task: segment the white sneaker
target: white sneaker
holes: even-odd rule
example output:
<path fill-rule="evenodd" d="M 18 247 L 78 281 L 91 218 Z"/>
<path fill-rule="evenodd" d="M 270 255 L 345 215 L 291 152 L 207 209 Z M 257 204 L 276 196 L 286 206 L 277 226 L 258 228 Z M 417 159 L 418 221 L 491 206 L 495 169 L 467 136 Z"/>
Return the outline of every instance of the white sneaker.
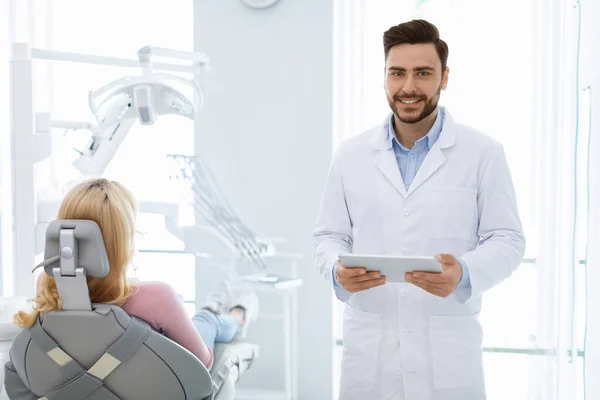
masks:
<path fill-rule="evenodd" d="M 247 331 L 249 325 L 257 320 L 259 309 L 259 305 L 258 298 L 254 292 L 239 292 L 231 300 L 230 306 L 229 310 L 236 308 L 244 308 L 244 324 L 239 328 L 234 340 L 237 339 L 237 340 L 245 338 Z"/>
<path fill-rule="evenodd" d="M 202 308 L 210 311 L 216 314 L 220 314 L 228 312 L 231 301 L 232 291 L 230 281 L 218 281 L 213 289 L 207 296 L 206 300 Z"/>

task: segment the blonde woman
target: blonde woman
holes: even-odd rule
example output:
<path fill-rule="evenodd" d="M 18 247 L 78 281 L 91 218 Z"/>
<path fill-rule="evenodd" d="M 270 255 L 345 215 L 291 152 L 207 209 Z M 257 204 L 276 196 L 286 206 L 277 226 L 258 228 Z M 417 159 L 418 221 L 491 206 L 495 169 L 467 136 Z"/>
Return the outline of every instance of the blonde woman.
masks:
<path fill-rule="evenodd" d="M 120 306 L 129 314 L 145 321 L 153 327 L 197 356 L 208 369 L 212 368 L 214 343 L 227 343 L 235 338 L 243 338 L 249 323 L 256 318 L 258 307 L 256 296 L 251 293 L 241 293 L 234 296 L 227 284 L 221 284 L 221 289 L 209 295 L 206 305 L 191 320 L 172 287 L 165 283 L 132 281 L 127 279 L 126 272 L 134 254 L 135 223 L 137 211 L 136 202 L 131 192 L 120 183 L 103 179 L 95 179 L 78 184 L 66 195 L 59 210 L 58 219 L 92 220 L 98 224 L 102 232 L 110 266 L 109 274 L 103 278 L 87 278 L 90 298 L 93 303 L 105 303 Z M 61 309 L 61 303 L 54 278 L 42 272 L 38 282 L 38 292 L 35 301 L 36 305 L 31 313 L 21 311 L 15 315 L 15 322 L 22 328 L 32 327 L 39 314 Z"/>

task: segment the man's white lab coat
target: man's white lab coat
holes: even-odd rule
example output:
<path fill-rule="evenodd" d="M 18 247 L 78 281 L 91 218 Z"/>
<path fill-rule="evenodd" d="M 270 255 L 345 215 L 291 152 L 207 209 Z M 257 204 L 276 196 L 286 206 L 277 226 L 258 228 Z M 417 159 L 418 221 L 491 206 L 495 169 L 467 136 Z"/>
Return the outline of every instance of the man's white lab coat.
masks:
<path fill-rule="evenodd" d="M 352 294 L 341 288 L 335 288 L 337 298 L 346 303 L 344 314 L 344 349 L 340 395 L 340 400 L 477 400 L 486 398 L 482 360 L 482 331 L 478 318 L 483 293 L 509 276 L 521 263 L 525 248 L 525 241 L 518 213 L 513 183 L 502 147 L 493 139 L 458 123 L 445 111 L 444 124 L 439 138 L 430 150 L 409 189 L 405 189 L 395 156 L 387 141 L 387 123 L 344 142 L 335 154 L 329 173 L 314 234 L 315 255 L 320 273 L 331 283 L 333 268 L 339 254 L 345 252 L 400 255 L 430 255 L 450 253 L 462 259 L 469 270 L 471 287 L 458 289 L 447 298 L 437 297 L 408 283 L 388 283 L 383 286 Z"/>

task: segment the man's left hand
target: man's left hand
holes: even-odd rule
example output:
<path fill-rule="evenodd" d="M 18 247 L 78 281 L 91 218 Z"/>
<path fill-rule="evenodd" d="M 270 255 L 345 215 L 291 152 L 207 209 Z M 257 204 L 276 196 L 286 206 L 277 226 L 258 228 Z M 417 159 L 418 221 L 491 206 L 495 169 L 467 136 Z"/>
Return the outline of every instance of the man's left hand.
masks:
<path fill-rule="evenodd" d="M 440 297 L 448 297 L 455 290 L 462 278 L 463 273 L 461 264 L 456 257 L 450 254 L 440 254 L 436 256 L 442 267 L 443 273 L 414 272 L 406 274 L 406 281 L 415 285 L 430 293 Z"/>

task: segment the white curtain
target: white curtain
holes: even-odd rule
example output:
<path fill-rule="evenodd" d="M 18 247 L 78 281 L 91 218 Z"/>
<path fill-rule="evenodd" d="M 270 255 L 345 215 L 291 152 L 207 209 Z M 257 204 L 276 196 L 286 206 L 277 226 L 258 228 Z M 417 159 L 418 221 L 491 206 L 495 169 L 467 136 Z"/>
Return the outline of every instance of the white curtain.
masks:
<path fill-rule="evenodd" d="M 582 127 L 589 132 L 589 184 L 589 204 L 587 250 L 586 264 L 587 277 L 585 290 L 586 310 L 585 308 L 586 323 L 583 329 L 585 354 L 584 374 L 586 400 L 600 399 L 600 341 L 600 276 L 600 102 L 600 54 L 598 50 L 598 39 L 600 35 L 600 26 L 597 22 L 600 15 L 600 2 L 593 0 L 583 0 L 579 6 L 582 13 L 581 30 L 581 52 L 582 56 L 580 80 L 580 87 L 586 89 L 582 94 L 582 110 L 581 117 L 583 121 Z"/>
<path fill-rule="evenodd" d="M 592 94 L 592 103 L 596 112 L 592 120 L 591 136 L 590 169 L 590 212 L 589 216 L 590 226 L 588 241 L 586 295 L 587 305 L 587 319 L 585 347 L 586 356 L 585 367 L 585 383 L 587 399 L 600 399 L 600 349 L 600 289 L 600 245 L 600 187 L 600 114 L 597 107 L 600 103 L 600 78 L 597 74 L 591 87 L 597 89 Z M 600 69 L 600 63 L 596 61 L 596 67 Z"/>
<path fill-rule="evenodd" d="M 568 399 L 581 398 L 580 370 L 581 360 L 577 355 L 577 317 L 576 284 L 581 270 L 578 262 L 581 256 L 577 251 L 576 218 L 575 139 L 574 130 L 576 122 L 576 83 L 572 78 L 576 71 L 576 15 L 566 1 L 539 2 L 536 6 L 541 11 L 534 22 L 536 27 L 534 39 L 536 44 L 534 89 L 536 102 L 533 136 L 538 150 L 531 154 L 535 159 L 535 203 L 537 207 L 535 218 L 535 232 L 539 245 L 536 255 L 537 263 L 538 313 L 535 347 L 547 354 L 534 357 L 532 365 L 534 369 L 532 388 L 533 398 L 548 399 Z"/>
<path fill-rule="evenodd" d="M 341 0 L 336 2 L 335 127 L 334 145 L 338 145 L 345 139 L 381 122 L 389 111 L 383 89 L 384 69 L 382 34 L 388 27 L 413 18 L 423 18 L 435 23 L 450 49 L 450 80 L 441 100 L 457 120 L 487 133 L 502 143 L 507 153 L 518 195 L 519 207 L 528 241 L 526 261 L 511 278 L 485 295 L 482 314 L 486 371 L 489 399 L 549 400 L 600 399 L 600 336 L 600 291 L 594 289 L 600 285 L 600 224 L 587 221 L 600 221 L 600 129 L 592 124 L 589 175 L 587 162 L 590 107 L 590 93 L 594 96 L 593 106 L 599 118 L 600 57 L 590 65 L 600 30 L 594 26 L 593 15 L 600 16 L 600 3 L 589 0 L 578 2 L 563 0 L 466 0 L 392 1 Z M 588 193 L 590 209 L 587 213 Z"/>
<path fill-rule="evenodd" d="M 334 26 L 333 41 L 339 45 L 334 47 L 334 58 L 333 62 L 334 74 L 333 89 L 335 100 L 333 106 L 333 128 L 334 132 L 333 139 L 335 149 L 345 138 L 348 132 L 362 125 L 362 115 L 360 108 L 361 91 L 363 86 L 360 82 L 363 68 L 363 63 L 360 57 L 363 53 L 364 37 L 363 39 L 364 25 L 360 15 L 364 10 L 363 0 L 348 0 L 346 1 L 334 1 Z M 346 51 L 352 47 L 354 51 Z"/>
<path fill-rule="evenodd" d="M 537 82 L 540 102 L 536 115 L 538 123 L 536 131 L 539 143 L 545 143 L 540 152 L 542 160 L 536 169 L 541 183 L 539 193 L 538 234 L 543 245 L 538 253 L 538 262 L 546 271 L 540 270 L 540 279 L 546 289 L 545 297 L 541 299 L 539 336 L 544 338 L 544 345 L 556 347 L 557 355 L 538 364 L 537 393 L 548 399 L 600 399 L 600 323 L 600 311 L 597 287 L 600 283 L 598 246 L 600 239 L 598 228 L 600 205 L 598 198 L 600 184 L 598 143 L 599 131 L 593 122 L 600 116 L 596 101 L 598 97 L 593 90 L 600 82 L 600 59 L 596 51 L 599 31 L 595 19 L 600 13 L 599 2 L 585 0 L 574 2 L 562 1 L 539 1 L 541 24 L 538 39 L 540 53 L 538 69 L 543 77 Z"/>

